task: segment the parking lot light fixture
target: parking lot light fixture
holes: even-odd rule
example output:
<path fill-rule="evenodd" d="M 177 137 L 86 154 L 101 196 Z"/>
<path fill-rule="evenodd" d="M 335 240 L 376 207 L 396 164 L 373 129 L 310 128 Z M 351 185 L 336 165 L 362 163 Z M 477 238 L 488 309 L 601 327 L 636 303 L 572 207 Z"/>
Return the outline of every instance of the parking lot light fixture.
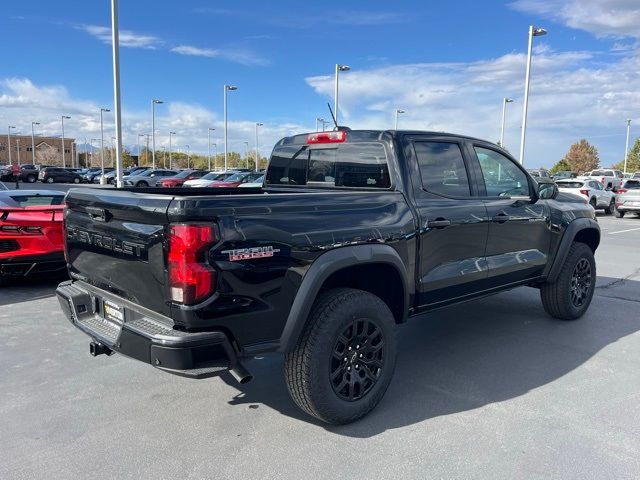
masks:
<path fill-rule="evenodd" d="M 176 134 L 176 132 L 170 131 L 169 134 L 169 168 L 172 168 L 172 136 Z"/>
<path fill-rule="evenodd" d="M 38 122 L 33 122 L 32 120 L 31 125 L 31 133 L 32 153 L 32 165 L 35 165 L 35 152 L 34 133 L 34 125 L 40 125 L 40 123 Z"/>
<path fill-rule="evenodd" d="M 547 30 L 543 28 L 535 27 L 532 24 L 529 28 L 528 49 L 526 64 L 525 85 L 525 89 L 523 103 L 523 115 L 521 129 L 521 133 L 520 154 L 519 158 L 521 165 L 524 165 L 524 155 L 525 150 L 526 128 L 530 79 L 530 75 L 532 54 L 532 49 L 533 37 L 538 36 L 542 36 L 547 34 Z"/>
<path fill-rule="evenodd" d="M 504 133 L 505 125 L 506 111 L 506 107 L 507 103 L 511 103 L 515 100 L 508 98 L 504 97 L 506 98 L 503 98 L 502 113 L 501 128 L 500 141 L 500 145 L 503 149 L 504 147 Z"/>
<path fill-rule="evenodd" d="M 234 91 L 238 89 L 238 87 L 233 85 L 228 85 L 224 84 L 224 103 L 223 107 L 224 113 L 224 152 L 225 172 L 228 168 L 228 127 L 227 104 L 227 97 L 228 91 Z"/>
<path fill-rule="evenodd" d="M 209 127 L 208 130 L 208 170 L 211 171 L 211 131 L 215 131 L 215 128 Z"/>
<path fill-rule="evenodd" d="M 258 171 L 259 167 L 259 150 L 258 131 L 258 127 L 263 126 L 263 123 L 256 122 L 255 125 L 255 170 Z"/>
<path fill-rule="evenodd" d="M 11 134 L 11 130 L 17 128 L 14 126 L 8 126 L 7 140 L 8 144 L 7 146 L 9 154 L 8 155 L 9 166 L 13 165 L 12 164 L 11 153 L 11 140 L 10 138 Z"/>
<path fill-rule="evenodd" d="M 155 170 L 156 163 L 155 165 L 155 105 L 164 103 L 162 100 L 154 99 L 153 98 L 151 103 L 152 109 L 152 166 Z"/>
<path fill-rule="evenodd" d="M 624 166 L 623 173 L 626 174 L 627 172 L 627 164 L 629 147 L 629 143 L 630 129 L 631 119 L 627 119 L 626 121 L 627 125 L 626 134 L 625 153 L 624 158 Z"/>
<path fill-rule="evenodd" d="M 346 65 L 336 64 L 335 67 L 335 73 L 334 96 L 334 114 L 336 125 L 339 125 L 339 121 L 338 118 L 339 114 L 338 110 L 339 106 L 339 73 L 348 71 L 352 68 Z"/>
<path fill-rule="evenodd" d="M 395 115 L 394 130 L 397 130 L 398 126 L 398 118 L 399 114 L 402 114 L 407 113 L 404 110 L 400 109 L 396 109 L 395 111 Z"/>

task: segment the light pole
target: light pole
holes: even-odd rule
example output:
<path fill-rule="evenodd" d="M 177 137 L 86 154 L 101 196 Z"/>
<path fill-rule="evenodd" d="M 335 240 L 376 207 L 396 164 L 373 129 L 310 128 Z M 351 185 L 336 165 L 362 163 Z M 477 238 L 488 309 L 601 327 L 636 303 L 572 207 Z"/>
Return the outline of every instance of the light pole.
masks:
<path fill-rule="evenodd" d="M 531 25 L 529 28 L 528 47 L 525 82 L 525 88 L 523 106 L 523 114 L 521 135 L 520 154 L 519 158 L 522 166 L 524 163 L 524 156 L 526 132 L 526 127 L 530 78 L 530 74 L 532 54 L 532 44 L 534 36 L 541 36 L 547 34 L 547 30 Z"/>
<path fill-rule="evenodd" d="M 64 168 L 66 167 L 65 154 L 65 150 L 64 139 L 65 141 L 64 134 L 64 121 L 65 119 L 69 119 L 72 117 L 64 115 L 61 115 L 62 136 L 62 167 Z"/>
<path fill-rule="evenodd" d="M 399 114 L 404 114 L 405 112 L 404 110 L 400 109 L 396 109 L 395 111 L 395 115 L 394 130 L 397 130 L 398 126 L 398 118 Z"/>
<path fill-rule="evenodd" d="M 624 165 L 624 169 L 623 173 L 626 174 L 627 172 L 627 163 L 628 157 L 629 143 L 630 129 L 631 119 L 627 119 L 626 122 L 627 122 L 626 141 L 625 148 Z"/>
<path fill-rule="evenodd" d="M 339 103 L 338 99 L 339 95 L 339 72 L 345 72 L 350 70 L 350 66 L 337 64 L 335 66 L 335 74 L 334 97 L 334 114 L 336 125 L 339 125 L 338 116 L 338 107 Z"/>
<path fill-rule="evenodd" d="M 190 168 L 190 147 L 189 145 L 185 145 L 187 152 L 187 168 Z"/>
<path fill-rule="evenodd" d="M 217 168 L 217 157 L 218 153 L 217 148 L 217 143 L 213 143 L 214 149 L 214 170 L 218 169 Z"/>
<path fill-rule="evenodd" d="M 249 159 L 248 155 L 249 151 L 249 143 L 250 142 L 247 141 L 243 142 L 245 145 L 245 151 L 246 163 L 246 167 L 249 168 Z"/>
<path fill-rule="evenodd" d="M 102 169 L 101 184 L 103 180 L 102 178 L 104 175 L 104 140 L 103 119 L 103 113 L 106 112 L 110 112 L 110 109 L 100 108 L 100 118 L 101 140 L 101 171 Z"/>
<path fill-rule="evenodd" d="M 115 131 L 117 139 L 116 146 L 116 182 L 117 188 L 123 187 L 123 177 L 122 158 L 121 154 L 122 150 L 122 136 L 121 113 L 120 81 L 119 58 L 119 39 L 118 16 L 118 0 L 111 0 L 112 39 L 113 86 L 114 92 L 114 117 Z"/>
<path fill-rule="evenodd" d="M 259 167 L 259 150 L 258 131 L 258 127 L 263 126 L 263 123 L 256 122 L 255 127 L 255 170 L 258 171 Z"/>
<path fill-rule="evenodd" d="M 316 117 L 316 132 L 319 132 L 319 125 L 321 121 L 324 125 L 325 120 L 323 118 L 317 117 Z"/>
<path fill-rule="evenodd" d="M 35 165 L 35 152 L 34 133 L 34 125 L 40 125 L 40 123 L 38 122 L 33 122 L 32 120 L 31 125 L 31 133 L 32 153 L 32 164 Z"/>
<path fill-rule="evenodd" d="M 501 125 L 500 141 L 500 145 L 503 149 L 504 147 L 504 133 L 505 127 L 506 111 L 506 107 L 507 103 L 511 103 L 515 100 L 508 98 L 503 98 L 502 118 Z"/>
<path fill-rule="evenodd" d="M 324 132 L 326 128 L 326 125 L 331 122 L 326 121 L 323 119 L 321 119 L 322 127 L 322 131 Z"/>
<path fill-rule="evenodd" d="M 227 117 L 227 95 L 228 91 L 234 91 L 238 89 L 238 86 L 228 85 L 224 85 L 224 154 L 225 168 L 225 172 L 227 171 L 228 161 L 228 138 Z"/>
<path fill-rule="evenodd" d="M 17 152 L 17 165 L 20 165 L 21 161 L 20 160 L 20 139 L 18 138 L 16 138 Z M 17 180 L 16 181 L 17 183 Z"/>
<path fill-rule="evenodd" d="M 137 149 L 138 165 L 139 167 L 141 162 L 140 147 L 140 137 L 144 135 L 142 134 L 137 134 Z"/>
<path fill-rule="evenodd" d="M 9 157 L 8 155 L 9 166 L 13 165 L 12 164 L 11 153 L 11 146 L 10 141 L 11 129 L 16 129 L 16 127 L 14 126 L 8 126 L 8 131 L 7 135 L 8 147 Z"/>
<path fill-rule="evenodd" d="M 166 161 L 166 146 L 164 145 L 162 145 L 163 153 L 163 167 L 166 168 L 167 168 Z"/>
<path fill-rule="evenodd" d="M 215 128 L 209 127 L 208 130 L 208 168 L 210 172 L 211 170 L 211 131 L 215 131 Z"/>
<path fill-rule="evenodd" d="M 155 113 L 155 105 L 158 104 L 162 104 L 163 100 L 153 99 L 151 104 L 152 108 L 152 168 L 155 169 Z"/>
<path fill-rule="evenodd" d="M 177 132 L 170 131 L 169 134 L 169 168 L 172 168 L 172 135 L 175 135 L 176 133 Z"/>
<path fill-rule="evenodd" d="M 88 155 L 87 139 L 85 136 L 84 140 L 85 162 L 85 167 L 89 167 L 91 166 L 89 162 Z"/>

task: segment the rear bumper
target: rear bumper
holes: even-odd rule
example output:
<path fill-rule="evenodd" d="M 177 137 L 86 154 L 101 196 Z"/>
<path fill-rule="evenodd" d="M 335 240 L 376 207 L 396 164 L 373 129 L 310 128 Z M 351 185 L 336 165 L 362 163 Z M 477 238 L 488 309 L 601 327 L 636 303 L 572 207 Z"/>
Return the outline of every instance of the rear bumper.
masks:
<path fill-rule="evenodd" d="M 113 351 L 152 365 L 157 368 L 170 373 L 192 378 L 205 378 L 218 375 L 237 366 L 237 357 L 234 349 L 225 333 L 220 331 L 196 332 L 186 332 L 174 329 L 171 319 L 136 305 L 129 301 L 80 281 L 68 281 L 60 284 L 56 291 L 61 308 L 71 323 L 98 343 Z M 105 318 L 104 309 L 105 300 L 122 308 L 123 317 L 122 321 Z"/>
<path fill-rule="evenodd" d="M 63 274 L 67 268 L 65 259 L 62 251 L 40 255 L 18 255 L 19 250 L 15 252 L 8 252 L 0 256 L 0 275 L 6 276 L 27 277 L 35 277 L 48 275 Z"/>

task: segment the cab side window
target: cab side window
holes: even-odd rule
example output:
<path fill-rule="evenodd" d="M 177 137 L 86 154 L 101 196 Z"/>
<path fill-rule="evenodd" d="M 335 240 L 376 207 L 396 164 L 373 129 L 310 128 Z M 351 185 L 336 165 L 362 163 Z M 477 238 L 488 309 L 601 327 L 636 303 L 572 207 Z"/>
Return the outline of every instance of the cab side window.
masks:
<path fill-rule="evenodd" d="M 530 196 L 528 177 L 511 159 L 496 151 L 489 149 L 476 146 L 474 148 L 477 155 L 484 179 L 487 197 L 496 197 L 525 196 Z"/>
<path fill-rule="evenodd" d="M 429 192 L 451 197 L 471 197 L 468 176 L 459 144 L 448 142 L 423 141 L 413 143 L 420 171 L 423 188 Z"/>

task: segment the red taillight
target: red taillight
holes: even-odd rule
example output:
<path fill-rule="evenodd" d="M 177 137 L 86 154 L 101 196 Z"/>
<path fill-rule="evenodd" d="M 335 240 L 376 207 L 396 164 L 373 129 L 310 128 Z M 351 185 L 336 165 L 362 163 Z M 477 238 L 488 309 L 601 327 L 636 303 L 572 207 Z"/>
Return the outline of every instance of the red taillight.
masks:
<path fill-rule="evenodd" d="M 333 132 L 320 132 L 309 134 L 307 138 L 307 143 L 310 144 L 335 143 L 345 142 L 347 137 L 347 131 L 335 131 Z"/>
<path fill-rule="evenodd" d="M 216 273 L 207 263 L 207 251 L 217 240 L 216 229 L 213 225 L 174 224 L 170 226 L 168 253 L 168 269 L 170 296 L 172 301 L 184 304 L 194 304 L 203 300 L 213 293 L 215 287 Z"/>
<path fill-rule="evenodd" d="M 620 188 L 618 189 L 617 189 L 615 193 L 619 194 L 624 193 L 628 191 L 628 189 Z"/>
<path fill-rule="evenodd" d="M 605 178 L 607 177 L 601 177 L 600 181 L 603 185 L 605 182 Z"/>
<path fill-rule="evenodd" d="M 589 190 L 587 189 L 579 189 L 580 193 L 584 195 L 588 195 L 589 194 Z"/>

